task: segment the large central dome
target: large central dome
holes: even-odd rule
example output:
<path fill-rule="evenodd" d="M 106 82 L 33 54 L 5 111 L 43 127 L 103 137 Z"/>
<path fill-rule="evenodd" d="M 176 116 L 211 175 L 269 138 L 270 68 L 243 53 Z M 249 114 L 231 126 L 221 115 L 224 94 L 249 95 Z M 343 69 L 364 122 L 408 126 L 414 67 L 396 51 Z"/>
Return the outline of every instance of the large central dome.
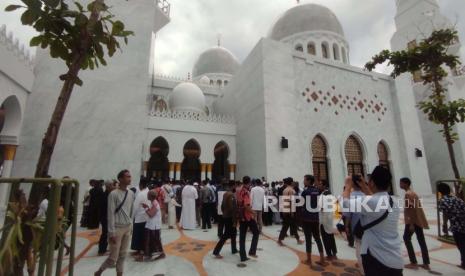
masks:
<path fill-rule="evenodd" d="M 202 53 L 199 57 L 195 63 L 193 70 L 193 78 L 200 76 L 204 74 L 208 74 L 223 73 L 232 75 L 236 72 L 239 67 L 239 63 L 232 53 L 223 47 L 218 46 L 209 49 Z"/>
<path fill-rule="evenodd" d="M 344 36 L 343 28 L 335 14 L 329 8 L 315 4 L 306 4 L 304 5 L 299 5 L 286 11 L 277 21 L 269 33 L 270 38 L 278 41 L 295 34 L 311 31 L 328 31 Z"/>

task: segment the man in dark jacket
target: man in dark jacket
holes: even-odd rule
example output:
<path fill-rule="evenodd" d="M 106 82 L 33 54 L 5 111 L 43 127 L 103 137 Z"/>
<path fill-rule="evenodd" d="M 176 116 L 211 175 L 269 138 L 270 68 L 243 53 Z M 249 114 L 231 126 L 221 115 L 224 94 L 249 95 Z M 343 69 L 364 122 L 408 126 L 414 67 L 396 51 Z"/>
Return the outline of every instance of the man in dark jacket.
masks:
<path fill-rule="evenodd" d="M 221 208 L 222 214 L 222 219 L 225 227 L 225 231 L 221 235 L 220 239 L 217 244 L 212 254 L 217 258 L 223 258 L 220 254 L 222 248 L 227 239 L 231 239 L 231 248 L 232 254 L 236 254 L 237 252 L 236 242 L 237 230 L 236 226 L 237 222 L 237 201 L 235 195 L 233 191 L 235 183 L 232 181 L 225 187 L 224 187 L 226 191 L 223 197 Z"/>

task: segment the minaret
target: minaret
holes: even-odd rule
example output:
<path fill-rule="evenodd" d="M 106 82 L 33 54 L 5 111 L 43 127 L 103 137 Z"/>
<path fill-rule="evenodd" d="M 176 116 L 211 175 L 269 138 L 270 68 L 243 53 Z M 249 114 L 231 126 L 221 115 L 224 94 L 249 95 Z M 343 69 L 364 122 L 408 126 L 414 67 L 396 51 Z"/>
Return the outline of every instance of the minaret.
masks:
<path fill-rule="evenodd" d="M 399 50 L 407 48 L 408 43 L 414 40 L 418 41 L 429 36 L 434 29 L 446 28 L 452 26 L 451 22 L 444 16 L 440 12 L 440 8 L 437 0 L 396 0 L 397 12 L 395 17 L 396 31 L 391 41 L 392 50 Z"/>
<path fill-rule="evenodd" d="M 404 74 L 395 79 L 396 95 L 400 121 L 400 127 L 403 133 L 411 176 L 421 187 L 417 186 L 416 190 L 424 194 L 434 189 L 436 181 L 446 179 L 454 179 L 445 142 L 439 131 L 440 127 L 428 121 L 425 114 L 415 106 L 431 93 L 428 87 L 424 86 L 421 81 L 415 81 L 411 74 Z M 395 17 L 396 31 L 391 40 L 391 50 L 403 50 L 415 45 L 425 38 L 429 37 L 434 30 L 453 27 L 451 21 L 441 14 L 437 0 L 396 0 L 397 12 Z M 459 126 L 457 130 L 461 138 L 459 142 L 454 146 L 458 162 L 459 170 L 463 172 L 463 151 L 465 143 L 465 126 Z M 449 81 L 449 95 L 451 99 L 460 97 L 460 92 L 454 81 Z M 449 49 L 449 53 L 459 54 L 460 47 L 458 43 Z M 414 148 L 420 149 L 424 152 L 423 157 L 415 157 Z"/>

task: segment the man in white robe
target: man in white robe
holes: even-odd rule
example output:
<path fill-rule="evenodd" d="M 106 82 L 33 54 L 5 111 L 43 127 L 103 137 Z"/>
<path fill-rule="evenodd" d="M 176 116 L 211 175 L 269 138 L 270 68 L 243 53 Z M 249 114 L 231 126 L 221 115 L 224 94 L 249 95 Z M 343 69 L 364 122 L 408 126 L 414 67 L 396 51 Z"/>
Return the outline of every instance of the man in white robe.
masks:
<path fill-rule="evenodd" d="M 181 218 L 180 223 L 181 221 L 181 227 L 186 230 L 194 230 L 197 224 L 196 219 L 196 199 L 198 198 L 198 194 L 197 189 L 190 184 L 188 184 L 183 188 L 182 193 L 182 209 Z"/>

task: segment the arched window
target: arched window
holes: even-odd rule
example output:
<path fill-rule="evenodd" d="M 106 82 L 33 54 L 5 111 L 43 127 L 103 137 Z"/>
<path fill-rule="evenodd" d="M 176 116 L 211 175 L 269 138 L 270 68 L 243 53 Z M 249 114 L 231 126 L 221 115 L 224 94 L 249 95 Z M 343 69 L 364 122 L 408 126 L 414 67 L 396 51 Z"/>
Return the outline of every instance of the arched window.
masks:
<path fill-rule="evenodd" d="M 363 162 L 364 158 L 361 144 L 355 136 L 351 135 L 347 140 L 345 146 L 345 156 L 347 161 L 347 165 L 348 173 L 351 174 L 360 174 L 365 175 L 364 167 Z"/>
<path fill-rule="evenodd" d="M 385 168 L 390 172 L 391 172 L 390 168 L 390 164 L 389 155 L 386 144 L 383 142 L 379 142 L 378 145 L 377 149 L 379 160 L 379 165 Z M 392 181 L 388 192 L 392 195 L 394 192 L 392 183 Z"/>
<path fill-rule="evenodd" d="M 303 52 L 303 46 L 301 44 L 297 44 L 295 47 L 295 50 L 298 51 Z"/>
<path fill-rule="evenodd" d="M 224 86 L 227 86 L 229 82 L 227 81 L 229 80 L 225 80 L 224 82 Z"/>
<path fill-rule="evenodd" d="M 347 56 L 346 51 L 344 47 L 341 47 L 341 50 L 343 63 L 348 63 L 347 58 Z"/>
<path fill-rule="evenodd" d="M 195 181 L 201 181 L 201 163 L 199 158 L 201 153 L 200 146 L 196 140 L 192 139 L 185 143 L 183 150 L 184 159 L 181 165 L 181 179 Z"/>
<path fill-rule="evenodd" d="M 328 44 L 325 42 L 324 41 L 321 45 L 322 51 L 322 57 L 328 59 L 329 57 L 329 53 Z"/>
<path fill-rule="evenodd" d="M 214 80 L 210 80 L 210 85 L 213 86 L 214 84 Z"/>
<path fill-rule="evenodd" d="M 217 84 L 218 86 L 222 86 L 222 80 L 217 80 Z"/>
<path fill-rule="evenodd" d="M 315 178 L 321 181 L 325 181 L 329 186 L 329 175 L 327 155 L 327 146 L 323 138 L 319 135 L 316 135 L 312 141 L 311 148 L 312 152 L 312 156 L 313 174 Z"/>
<path fill-rule="evenodd" d="M 335 43 L 333 45 L 333 54 L 334 60 L 340 60 L 339 46 Z"/>
<path fill-rule="evenodd" d="M 168 107 L 166 103 L 163 99 L 158 99 L 155 104 L 155 111 L 159 111 L 162 112 L 167 110 L 168 108 Z"/>
<path fill-rule="evenodd" d="M 311 55 L 316 55 L 316 48 L 314 43 L 313 42 L 309 42 L 307 45 L 307 53 Z"/>
<path fill-rule="evenodd" d="M 168 160 L 169 146 L 167 142 L 164 138 L 160 136 L 153 140 L 150 146 L 150 154 L 151 156 L 148 163 L 147 176 L 151 178 L 152 177 L 160 179 L 165 179 L 169 177 L 169 162 Z"/>
<path fill-rule="evenodd" d="M 228 158 L 229 156 L 229 148 L 227 144 L 225 142 L 221 141 L 221 142 L 217 143 L 214 149 L 214 154 L 215 160 L 213 164 L 212 173 L 212 180 L 219 182 L 223 179 L 225 178 L 228 180 L 230 179 L 229 162 Z"/>

